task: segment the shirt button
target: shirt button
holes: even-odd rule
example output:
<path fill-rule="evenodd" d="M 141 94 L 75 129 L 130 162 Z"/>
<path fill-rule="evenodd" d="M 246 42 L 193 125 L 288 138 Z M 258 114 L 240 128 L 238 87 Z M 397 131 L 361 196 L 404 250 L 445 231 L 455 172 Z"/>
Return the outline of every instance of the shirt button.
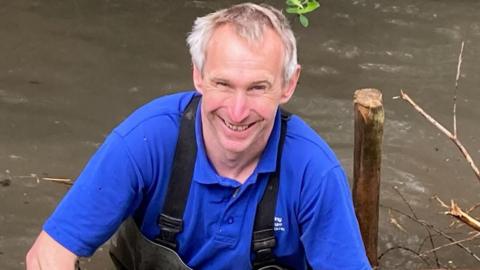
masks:
<path fill-rule="evenodd" d="M 233 217 L 229 217 L 227 221 L 228 224 L 232 224 L 234 222 L 234 218 Z"/>

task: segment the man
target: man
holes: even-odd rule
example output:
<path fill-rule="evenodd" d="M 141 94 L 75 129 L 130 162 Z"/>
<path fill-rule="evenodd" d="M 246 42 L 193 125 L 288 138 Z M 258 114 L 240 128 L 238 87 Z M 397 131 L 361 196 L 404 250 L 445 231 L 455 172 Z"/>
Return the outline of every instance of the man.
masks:
<path fill-rule="evenodd" d="M 279 11 L 269 6 L 242 4 L 198 18 L 187 40 L 192 58 L 195 92 L 184 92 L 157 99 L 136 111 L 114 130 L 90 161 L 71 189 L 45 224 L 41 233 L 27 255 L 27 269 L 73 269 L 77 256 L 89 256 L 123 224 L 112 244 L 112 258 L 119 269 L 267 269 L 370 269 L 360 236 L 345 175 L 333 153 L 317 134 L 298 117 L 281 112 L 278 105 L 287 103 L 294 91 L 300 74 L 300 67 L 297 63 L 295 39 L 286 19 Z"/>

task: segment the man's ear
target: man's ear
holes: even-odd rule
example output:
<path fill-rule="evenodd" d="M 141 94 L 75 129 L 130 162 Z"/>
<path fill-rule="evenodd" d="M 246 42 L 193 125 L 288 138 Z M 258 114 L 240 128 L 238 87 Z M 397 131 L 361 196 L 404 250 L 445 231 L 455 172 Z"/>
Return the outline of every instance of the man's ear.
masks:
<path fill-rule="evenodd" d="M 291 77 L 288 82 L 285 83 L 282 90 L 282 95 L 280 99 L 280 104 L 283 104 L 288 102 L 292 96 L 295 90 L 300 76 L 301 70 L 301 66 L 297 65 Z"/>
<path fill-rule="evenodd" d="M 201 72 L 196 66 L 197 65 L 193 64 L 193 82 L 196 90 L 201 94 L 203 94 L 203 78 Z"/>

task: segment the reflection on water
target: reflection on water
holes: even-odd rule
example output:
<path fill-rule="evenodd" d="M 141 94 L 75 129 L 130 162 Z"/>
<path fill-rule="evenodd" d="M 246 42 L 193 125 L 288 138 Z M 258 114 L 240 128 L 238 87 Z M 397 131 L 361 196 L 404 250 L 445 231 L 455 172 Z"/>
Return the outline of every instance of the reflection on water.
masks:
<path fill-rule="evenodd" d="M 92 152 L 97 148 L 111 128 L 138 106 L 157 96 L 192 87 L 190 66 L 184 38 L 196 16 L 239 1 L 33 1 L 0 1 L 0 177 L 15 179 L 9 187 L 0 187 L 0 198 L 5 206 L 0 212 L 0 257 L 9 257 L 2 269 L 17 269 L 25 250 L 37 233 L 43 220 L 50 212 L 67 187 L 18 177 L 32 174 L 75 177 Z M 465 41 L 464 59 L 458 97 L 458 126 L 460 138 L 471 151 L 474 159 L 480 162 L 480 142 L 477 138 L 480 96 L 478 92 L 480 65 L 478 61 L 480 52 L 480 2 L 472 0 L 459 1 L 435 0 L 414 1 L 324 0 L 319 11 L 310 18 L 310 27 L 305 29 L 292 19 L 298 39 L 300 61 L 304 68 L 299 88 L 287 109 L 302 116 L 333 146 L 348 172 L 352 167 L 353 118 L 352 96 L 355 89 L 373 87 L 383 90 L 386 116 L 381 204 L 409 211 L 392 187 L 397 186 L 415 209 L 418 216 L 432 221 L 445 231 L 450 219 L 440 214 L 441 209 L 429 199 L 434 193 L 445 199 L 453 198 L 468 206 L 480 201 L 478 184 L 468 166 L 452 144 L 403 102 L 392 99 L 402 88 L 429 112 L 447 127 L 451 126 L 452 100 L 460 42 Z M 390 216 L 386 208 L 381 208 L 380 252 L 396 245 L 408 246 L 414 249 L 424 240 L 425 230 L 399 215 Z M 394 251 L 381 259 L 385 269 L 411 269 L 425 266 L 422 261 L 407 252 Z M 458 247 L 439 252 L 445 266 L 472 267 L 477 262 Z M 101 256 L 87 265 L 96 269 L 106 268 L 105 259 Z M 392 217 L 405 226 L 406 234 L 390 223 Z M 280 8 L 284 1 L 268 1 Z M 434 236 L 439 245 L 445 242 L 440 236 Z"/>

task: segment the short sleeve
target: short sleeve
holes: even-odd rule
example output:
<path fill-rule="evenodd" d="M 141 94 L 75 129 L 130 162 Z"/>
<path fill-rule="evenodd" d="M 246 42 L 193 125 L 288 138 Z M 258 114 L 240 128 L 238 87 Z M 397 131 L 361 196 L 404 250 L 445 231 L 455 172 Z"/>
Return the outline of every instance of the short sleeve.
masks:
<path fill-rule="evenodd" d="M 54 239 L 78 256 L 91 256 L 99 246 L 109 239 L 121 223 L 138 205 L 141 200 L 143 184 L 141 174 L 121 136 L 113 132 L 92 157 L 69 191 L 46 222 L 43 229 Z"/>

